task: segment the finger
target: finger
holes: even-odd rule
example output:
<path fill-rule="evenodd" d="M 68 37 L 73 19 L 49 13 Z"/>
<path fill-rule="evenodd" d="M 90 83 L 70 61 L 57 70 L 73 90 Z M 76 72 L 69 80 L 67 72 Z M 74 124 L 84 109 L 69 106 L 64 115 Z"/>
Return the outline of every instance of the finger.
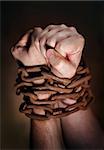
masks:
<path fill-rule="evenodd" d="M 76 69 L 77 69 L 78 66 L 80 62 L 82 54 L 82 51 L 79 51 L 79 52 L 69 55 L 67 55 L 67 56 L 69 60 Z"/>
<path fill-rule="evenodd" d="M 67 57 L 68 57 L 68 58 L 71 62 L 77 66 L 78 66 L 78 63 L 80 59 L 81 55 L 84 45 L 84 39 L 81 35 L 77 34 L 78 35 L 75 35 L 71 37 L 65 39 L 59 42 L 57 43 L 59 44 L 56 44 L 55 50 L 61 54 L 62 56 Z"/>
<path fill-rule="evenodd" d="M 45 58 L 46 56 L 46 46 L 45 48 L 46 41 L 49 37 L 53 35 L 57 32 L 61 31 L 62 29 L 67 28 L 66 25 L 62 25 L 64 24 L 60 25 L 53 25 L 55 26 L 52 25 L 46 28 L 45 31 L 43 31 L 39 39 L 40 41 L 40 48 L 42 52 L 42 53 L 44 56 Z M 53 47 L 51 44 L 49 46 Z"/>
<path fill-rule="evenodd" d="M 59 52 L 65 56 L 65 54 L 72 54 L 76 53 L 80 51 L 82 51 L 84 44 L 84 39 L 81 35 L 77 34 L 77 35 L 72 36 L 63 40 L 62 40 L 56 44 L 55 49 Z"/>
<path fill-rule="evenodd" d="M 67 26 L 63 24 L 61 25 L 50 25 L 45 28 L 39 37 L 39 38 L 44 36 L 46 33 L 50 31 L 56 27 L 60 27 L 60 26 L 64 27 Z"/>
<path fill-rule="evenodd" d="M 52 35 L 47 37 L 47 36 L 45 37 L 49 40 L 47 40 L 47 45 L 48 45 L 54 48 L 56 44 L 57 43 L 62 40 L 64 40 L 64 39 L 77 34 L 76 33 L 76 32 L 71 30 L 70 28 L 63 28 L 63 30 L 61 29 L 57 32 L 53 34 Z"/>
<path fill-rule="evenodd" d="M 49 30 L 51 30 L 57 26 L 55 25 L 50 25 L 46 27 L 41 34 L 41 35 L 38 36 L 39 39 L 41 37 L 45 35 L 43 34 L 47 34 L 45 33 L 49 32 Z"/>
<path fill-rule="evenodd" d="M 76 70 L 74 66 L 67 60 L 62 56 L 54 50 L 53 49 L 49 49 L 47 52 L 47 56 L 48 60 L 52 67 L 52 71 L 55 75 L 60 77 L 63 78 L 70 78 L 74 75 Z"/>
<path fill-rule="evenodd" d="M 58 25 L 53 28 L 49 31 L 47 31 L 44 35 L 40 36 L 40 40 L 41 42 L 45 39 L 46 40 L 50 38 L 52 36 L 58 32 L 62 31 L 64 29 L 68 28 L 66 25 L 62 24 L 63 25 Z M 54 46 L 50 45 L 48 45 L 52 47 Z"/>
<path fill-rule="evenodd" d="M 35 64 L 33 65 L 37 65 L 46 64 L 46 61 L 40 50 L 40 47 L 38 38 L 37 38 L 41 33 L 43 31 L 42 28 L 38 27 L 36 27 L 35 26 L 34 31 L 31 37 L 32 37 L 32 41 L 31 45 L 29 49 L 29 57 L 33 58 L 34 55 L 34 59 L 32 60 L 31 58 L 31 61 Z"/>
<path fill-rule="evenodd" d="M 34 28 L 33 37 L 35 41 L 37 37 L 37 35 L 38 37 L 43 30 L 41 29 L 43 28 L 37 27 Z"/>
<path fill-rule="evenodd" d="M 39 42 L 38 38 L 37 38 L 43 30 L 41 30 L 43 29 L 39 27 L 35 27 L 34 30 L 33 34 L 32 35 L 32 46 L 33 44 L 36 48 L 37 49 L 40 51 Z"/>

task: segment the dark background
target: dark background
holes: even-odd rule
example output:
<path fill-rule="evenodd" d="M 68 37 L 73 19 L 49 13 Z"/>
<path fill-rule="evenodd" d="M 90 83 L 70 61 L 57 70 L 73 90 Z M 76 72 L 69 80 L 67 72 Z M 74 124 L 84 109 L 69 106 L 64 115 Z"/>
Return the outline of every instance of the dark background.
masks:
<path fill-rule="evenodd" d="M 104 37 L 104 2 L 70 2 L 65 2 L 1 2 L 2 6 L 1 17 L 1 41 L 2 45 L 1 46 L 1 62 L 2 76 L 1 80 L 2 84 L 1 91 L 2 96 L 1 103 L 1 120 L 2 146 L 3 149 L 24 149 L 28 148 L 29 140 L 29 135 L 30 123 L 28 118 L 27 118 L 18 111 L 19 106 L 21 102 L 21 97 L 17 97 L 15 94 L 15 90 L 13 86 L 15 81 L 16 73 L 16 66 L 14 61 L 11 55 L 10 50 L 11 46 L 17 41 L 19 37 L 29 29 L 35 26 L 40 26 L 44 28 L 45 27 L 50 24 L 65 24 L 69 26 L 75 26 L 79 32 L 84 36 L 86 41 L 84 51 L 86 58 L 87 63 L 90 67 L 93 78 L 92 79 L 92 89 L 95 96 L 95 101 L 92 105 L 93 110 L 99 121 L 99 124 L 104 128 L 104 81 L 104 45 L 103 41 Z"/>

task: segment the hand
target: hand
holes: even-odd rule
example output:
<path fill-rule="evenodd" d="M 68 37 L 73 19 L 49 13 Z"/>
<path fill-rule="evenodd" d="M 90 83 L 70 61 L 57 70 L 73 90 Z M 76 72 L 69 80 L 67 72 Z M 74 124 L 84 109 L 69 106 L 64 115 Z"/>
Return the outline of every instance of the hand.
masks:
<path fill-rule="evenodd" d="M 40 28 L 39 27 L 29 31 L 25 34 L 12 50 L 12 53 L 15 59 L 21 61 L 24 65 L 28 66 L 37 65 L 47 64 L 50 65 L 52 71 L 55 75 L 60 77 L 63 78 L 69 78 L 73 77 L 76 71 L 78 65 L 80 61 L 83 48 L 84 44 L 84 38 L 78 33 L 74 27 L 68 27 L 65 25 L 50 25 L 43 30 Z M 50 94 L 41 95 L 40 93 L 39 98 L 40 99 L 51 96 L 50 95 Z M 53 48 L 51 49 L 46 50 L 46 44 L 51 47 Z M 68 103 L 72 103 L 71 100 L 67 100 Z"/>
<path fill-rule="evenodd" d="M 47 63 L 44 56 L 42 54 L 40 50 L 39 43 L 39 41 L 37 37 L 42 31 L 43 30 L 39 27 L 35 28 L 33 30 L 29 30 L 19 41 L 11 50 L 13 57 L 17 60 L 18 60 L 23 63 L 23 65 L 27 66 L 31 66 L 40 65 L 47 64 Z M 50 96 L 50 94 L 38 94 L 39 99 L 41 99 L 46 98 Z M 38 110 L 36 110 L 40 112 L 42 111 Z M 41 80 L 38 81 L 41 82 Z"/>
<path fill-rule="evenodd" d="M 61 149 L 63 145 L 62 136 L 61 134 L 60 119 L 51 119 L 47 121 L 45 121 L 31 120 L 31 129 L 30 142 L 31 146 L 33 149 L 36 148 L 45 150 L 48 149 L 52 148 L 53 149 Z M 12 48 L 11 52 L 15 59 L 20 61 L 21 62 L 26 66 L 42 65 L 47 63 L 46 62 L 46 61 L 40 50 L 39 46 L 39 42 L 37 38 L 36 38 L 39 33 L 41 33 L 42 29 L 40 28 L 36 28 L 33 30 L 31 30 L 26 33 L 20 40 L 16 45 L 16 46 Z M 39 110 L 37 109 L 33 111 L 42 114 L 43 112 L 43 110 L 39 109 Z M 41 95 L 40 93 L 39 97 L 43 99 L 43 96 L 45 99 L 45 95 L 47 98 L 47 95 L 45 94 Z M 51 136 L 51 141 L 50 138 L 50 134 Z"/>
<path fill-rule="evenodd" d="M 69 78 L 73 77 L 76 71 L 77 67 L 79 64 L 81 58 L 82 52 L 84 45 L 84 39 L 77 31 L 74 27 L 66 27 L 68 26 L 61 24 L 63 25 L 50 25 L 43 30 L 38 36 L 37 39 L 39 40 L 40 48 L 40 49 L 42 53 L 46 59 L 49 65 L 51 65 L 51 69 L 54 74 L 59 77 L 64 78 Z M 49 49 L 46 52 L 46 44 L 51 47 L 53 48 Z"/>
<path fill-rule="evenodd" d="M 40 65 L 47 64 L 47 63 L 51 65 L 51 69 L 54 74 L 60 77 L 65 78 L 69 78 L 73 77 L 76 71 L 76 69 L 80 61 L 83 48 L 84 44 L 84 38 L 78 33 L 74 27 L 68 27 L 65 25 L 50 25 L 43 30 L 39 27 L 32 30 L 29 30 L 21 39 L 16 45 L 16 46 L 12 48 L 12 54 L 16 60 L 18 60 L 27 66 Z M 52 47 L 52 49 L 48 49 L 48 51 L 46 51 L 46 44 L 51 47 Z"/>
<path fill-rule="evenodd" d="M 51 67 L 52 72 L 56 75 L 63 78 L 69 78 L 73 77 L 76 71 L 76 69 L 80 61 L 84 44 L 84 38 L 77 32 L 75 28 L 71 27 L 67 27 L 66 25 L 50 25 L 43 30 L 40 28 L 34 28 L 34 29 L 27 32 L 16 45 L 16 46 L 12 48 L 12 53 L 15 59 L 21 61 L 24 65 L 29 66 L 47 64 Z M 61 149 L 63 141 L 62 140 L 61 129 L 62 127 L 63 134 L 66 141 L 69 145 L 70 148 L 74 146 L 77 147 L 77 146 L 82 148 L 85 147 L 89 147 L 89 145 L 92 147 L 103 147 L 104 136 L 103 132 L 98 123 L 96 119 L 93 115 L 88 109 L 84 114 L 80 111 L 77 113 L 72 114 L 71 116 L 63 117 L 61 120 L 61 127 L 60 125 L 60 121 L 59 119 L 55 120 L 54 119 L 46 121 L 44 123 L 40 121 L 32 120 L 31 129 L 32 131 L 33 145 L 38 145 L 40 148 L 40 142 L 43 149 L 47 146 L 48 148 L 52 146 L 57 149 Z M 46 44 L 51 47 L 50 49 L 46 50 Z M 97 136 L 102 137 L 98 140 Z M 72 102 L 69 99 L 68 103 Z M 49 141 L 46 140 L 45 135 Z M 46 145 L 43 143 L 47 142 Z M 50 134 L 51 136 L 51 141 L 50 138 Z M 41 109 L 40 112 L 41 114 Z"/>
<path fill-rule="evenodd" d="M 29 30 L 19 41 L 11 50 L 12 54 L 16 60 L 18 60 L 24 64 L 25 66 L 29 66 L 40 65 L 46 64 L 46 61 L 44 57 L 40 51 L 39 44 L 39 42 L 37 38 L 35 38 L 39 35 L 38 34 L 42 32 L 42 29 L 39 27 L 35 28 L 33 30 Z"/>

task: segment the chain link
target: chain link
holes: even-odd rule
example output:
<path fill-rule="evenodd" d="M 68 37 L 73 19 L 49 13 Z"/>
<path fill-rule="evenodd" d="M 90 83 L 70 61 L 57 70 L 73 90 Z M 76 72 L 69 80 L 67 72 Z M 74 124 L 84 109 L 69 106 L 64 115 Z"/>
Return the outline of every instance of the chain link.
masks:
<path fill-rule="evenodd" d="M 32 119 L 43 120 L 49 119 L 52 118 L 63 117 L 75 112 L 79 110 L 85 110 L 90 102 L 92 101 L 93 97 L 90 87 L 89 83 L 91 79 L 91 77 L 89 69 L 84 65 L 79 65 L 76 72 L 75 76 L 70 79 L 66 78 L 60 78 L 54 75 L 51 71 L 49 67 L 44 65 L 39 65 L 41 66 L 19 67 L 18 70 L 18 78 L 17 76 L 15 87 L 16 85 L 16 94 L 18 95 L 22 94 L 24 102 L 21 104 L 19 110 L 23 113 L 28 117 Z M 47 94 L 51 95 L 47 98 L 39 100 L 39 94 Z M 70 100 L 74 102 L 71 104 L 67 104 L 64 99 L 72 99 Z M 36 110 L 41 110 L 43 114 L 39 113 L 36 113 L 35 109 Z"/>

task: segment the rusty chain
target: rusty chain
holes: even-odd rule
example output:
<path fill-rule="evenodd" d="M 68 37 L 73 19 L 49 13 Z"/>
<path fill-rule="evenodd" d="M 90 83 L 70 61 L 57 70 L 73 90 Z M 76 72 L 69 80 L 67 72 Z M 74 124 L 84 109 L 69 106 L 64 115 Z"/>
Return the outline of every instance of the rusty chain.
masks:
<path fill-rule="evenodd" d="M 89 84 L 91 77 L 88 67 L 81 63 L 77 69 L 75 76 L 70 79 L 66 78 L 60 78 L 54 75 L 51 71 L 49 67 L 44 65 L 37 66 L 23 67 L 19 67 L 18 70 L 18 78 L 17 76 L 15 87 L 16 85 L 16 94 L 18 95 L 22 94 L 24 102 L 21 104 L 19 110 L 23 113 L 28 117 L 34 119 L 40 120 L 44 120 L 52 118 L 63 117 L 79 110 L 85 110 L 90 102 L 92 101 L 93 97 L 90 87 L 90 84 Z M 51 95 L 47 98 L 39 100 L 39 94 L 49 94 Z M 73 100 L 73 104 L 69 104 L 65 103 L 65 99 L 69 99 Z M 38 113 L 35 112 L 36 109 L 44 111 L 43 112 L 42 114 Z"/>

